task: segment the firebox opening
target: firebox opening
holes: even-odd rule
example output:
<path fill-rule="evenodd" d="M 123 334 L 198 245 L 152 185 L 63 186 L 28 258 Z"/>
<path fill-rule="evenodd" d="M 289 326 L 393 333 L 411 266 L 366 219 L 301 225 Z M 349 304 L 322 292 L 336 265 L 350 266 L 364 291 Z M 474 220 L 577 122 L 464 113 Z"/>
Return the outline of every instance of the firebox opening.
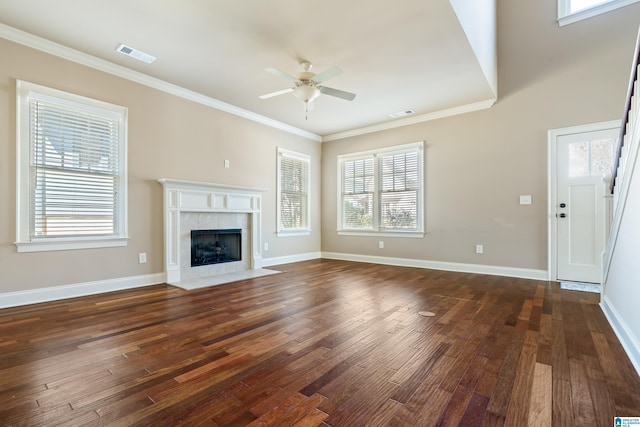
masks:
<path fill-rule="evenodd" d="M 225 229 L 221 230 L 191 230 L 191 267 L 230 262 L 241 261 L 241 236 L 242 232 L 241 229 Z"/>

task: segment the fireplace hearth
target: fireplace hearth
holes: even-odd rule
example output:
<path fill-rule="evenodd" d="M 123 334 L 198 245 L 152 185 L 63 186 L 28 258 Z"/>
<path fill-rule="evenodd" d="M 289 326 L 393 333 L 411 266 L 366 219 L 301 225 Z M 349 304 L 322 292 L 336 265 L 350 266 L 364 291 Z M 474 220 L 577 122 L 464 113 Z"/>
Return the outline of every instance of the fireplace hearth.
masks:
<path fill-rule="evenodd" d="M 242 241 L 242 233 L 241 229 L 223 229 L 219 230 L 191 230 L 191 267 L 232 262 L 241 261 L 242 255 L 241 243 Z"/>

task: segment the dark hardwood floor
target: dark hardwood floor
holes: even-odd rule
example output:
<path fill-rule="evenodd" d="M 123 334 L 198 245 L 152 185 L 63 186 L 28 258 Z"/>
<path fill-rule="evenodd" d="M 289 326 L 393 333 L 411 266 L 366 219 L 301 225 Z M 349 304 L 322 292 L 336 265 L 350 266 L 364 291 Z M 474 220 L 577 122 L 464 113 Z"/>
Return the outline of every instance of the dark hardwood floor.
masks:
<path fill-rule="evenodd" d="M 558 289 L 557 283 L 327 260 L 318 260 L 274 267 L 284 273 L 190 292 L 163 285 L 75 299 L 0 310 L 0 425 L 22 426 L 137 425 L 277 426 L 482 426 L 612 426 L 614 416 L 640 416 L 640 380 L 599 308 L 598 295 Z M 420 311 L 434 312 L 433 318 L 419 315 Z"/>

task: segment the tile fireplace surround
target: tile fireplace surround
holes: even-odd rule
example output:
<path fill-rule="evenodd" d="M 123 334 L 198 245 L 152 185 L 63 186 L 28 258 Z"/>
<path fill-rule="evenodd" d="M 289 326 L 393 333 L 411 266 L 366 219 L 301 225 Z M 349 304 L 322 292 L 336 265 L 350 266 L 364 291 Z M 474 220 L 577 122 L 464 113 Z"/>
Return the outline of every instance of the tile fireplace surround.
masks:
<path fill-rule="evenodd" d="M 196 222 L 236 221 L 247 225 L 243 229 L 243 244 L 248 247 L 243 249 L 243 260 L 223 267 L 211 267 L 207 270 L 202 270 L 202 267 L 194 267 L 208 274 L 214 275 L 243 270 L 258 270 L 262 267 L 261 216 L 261 194 L 266 189 L 243 187 L 221 184 L 187 181 L 163 178 L 158 180 L 164 186 L 164 200 L 163 204 L 164 218 L 165 274 L 167 283 L 181 287 L 191 288 L 187 282 L 193 280 L 193 273 L 185 274 L 185 268 L 190 268 L 190 253 L 185 253 L 187 246 L 183 242 L 185 233 L 189 234 L 188 224 Z M 214 214 L 225 214 L 219 216 Z"/>

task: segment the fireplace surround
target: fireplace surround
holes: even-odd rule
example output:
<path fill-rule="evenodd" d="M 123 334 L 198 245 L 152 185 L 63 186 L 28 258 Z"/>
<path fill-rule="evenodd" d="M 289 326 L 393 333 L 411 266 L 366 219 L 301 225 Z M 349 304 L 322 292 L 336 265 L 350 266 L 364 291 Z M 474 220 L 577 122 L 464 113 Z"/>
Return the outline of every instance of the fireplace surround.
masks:
<path fill-rule="evenodd" d="M 256 270 L 262 268 L 261 209 L 261 195 L 264 189 L 162 178 L 158 180 L 163 186 L 163 193 L 165 264 L 166 283 L 184 287 L 188 285 L 184 282 L 196 278 L 194 271 L 202 270 L 206 274 L 215 275 L 242 270 Z M 225 263 L 221 265 L 209 265 L 191 268 L 190 243 L 186 244 L 184 240 L 190 240 L 191 230 L 201 228 L 216 228 L 222 224 L 222 228 L 242 229 L 242 261 Z"/>

